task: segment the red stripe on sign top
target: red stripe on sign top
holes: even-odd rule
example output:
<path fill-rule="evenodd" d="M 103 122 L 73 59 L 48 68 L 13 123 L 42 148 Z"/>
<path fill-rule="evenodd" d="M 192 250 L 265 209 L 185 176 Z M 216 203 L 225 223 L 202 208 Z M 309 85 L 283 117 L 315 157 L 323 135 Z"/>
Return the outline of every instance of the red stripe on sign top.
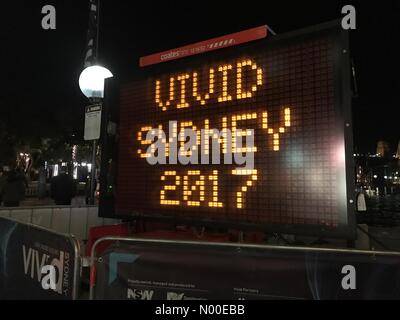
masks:
<path fill-rule="evenodd" d="M 170 50 L 154 54 L 140 58 L 140 66 L 143 67 L 160 63 L 174 60 L 207 52 L 229 47 L 265 38 L 267 37 L 268 29 L 266 25 L 239 32 L 211 39 L 193 44 Z"/>

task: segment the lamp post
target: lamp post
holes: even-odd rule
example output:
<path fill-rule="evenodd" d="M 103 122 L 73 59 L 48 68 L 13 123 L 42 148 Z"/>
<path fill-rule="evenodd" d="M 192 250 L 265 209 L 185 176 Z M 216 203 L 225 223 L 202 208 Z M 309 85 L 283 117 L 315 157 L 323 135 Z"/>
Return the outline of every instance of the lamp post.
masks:
<path fill-rule="evenodd" d="M 92 148 L 91 172 L 89 205 L 94 205 L 95 199 L 95 183 L 94 183 L 96 175 L 96 155 L 97 141 L 100 137 L 100 128 L 102 99 L 104 98 L 104 85 L 105 79 L 113 77 L 112 73 L 107 69 L 99 65 L 96 65 L 85 68 L 82 72 L 79 79 L 79 86 L 84 95 L 93 103 L 97 103 L 98 109 L 94 109 L 95 111 L 91 111 L 89 107 L 85 114 L 97 112 L 98 116 L 89 122 L 87 116 L 85 120 L 85 140 L 90 141 L 93 143 Z M 90 133 L 86 136 L 87 126 Z"/>

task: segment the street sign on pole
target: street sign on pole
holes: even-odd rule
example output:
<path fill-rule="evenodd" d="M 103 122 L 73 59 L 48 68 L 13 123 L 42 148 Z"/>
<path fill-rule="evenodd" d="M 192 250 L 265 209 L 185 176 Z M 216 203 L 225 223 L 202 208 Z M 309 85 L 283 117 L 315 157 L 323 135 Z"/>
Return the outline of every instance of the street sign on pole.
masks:
<path fill-rule="evenodd" d="M 85 116 L 85 126 L 84 137 L 85 141 L 96 140 L 100 138 L 101 116 L 102 108 L 101 104 L 97 104 L 89 106 L 86 107 Z"/>

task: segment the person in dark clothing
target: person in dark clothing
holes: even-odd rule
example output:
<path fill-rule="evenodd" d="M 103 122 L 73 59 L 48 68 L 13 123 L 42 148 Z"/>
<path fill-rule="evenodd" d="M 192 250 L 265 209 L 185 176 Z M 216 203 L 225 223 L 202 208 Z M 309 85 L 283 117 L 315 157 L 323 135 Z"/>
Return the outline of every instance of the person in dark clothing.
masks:
<path fill-rule="evenodd" d="M 75 182 L 72 177 L 64 172 L 59 175 L 53 178 L 51 185 L 51 198 L 54 199 L 56 205 L 71 205 L 71 201 L 75 196 L 77 191 L 77 187 Z"/>
<path fill-rule="evenodd" d="M 20 174 L 15 170 L 9 172 L 4 188 L 3 199 L 5 207 L 18 207 L 23 199 L 24 199 L 25 195 L 26 186 L 24 181 Z"/>
<path fill-rule="evenodd" d="M 5 186 L 7 182 L 7 172 L 6 172 L 1 169 L 0 170 L 0 206 L 1 206 L 3 199 L 4 192 Z"/>
<path fill-rule="evenodd" d="M 86 203 L 88 205 L 90 204 L 91 196 L 92 198 L 91 191 L 91 180 L 90 176 L 88 177 L 87 178 L 85 187 Z M 94 192 L 95 192 L 97 185 L 97 179 L 95 179 L 94 182 Z"/>
<path fill-rule="evenodd" d="M 27 189 L 29 186 L 29 184 L 26 176 L 23 169 L 19 168 L 18 168 L 16 169 L 15 170 L 17 175 L 20 180 L 21 178 L 21 180 L 24 184 Z"/>

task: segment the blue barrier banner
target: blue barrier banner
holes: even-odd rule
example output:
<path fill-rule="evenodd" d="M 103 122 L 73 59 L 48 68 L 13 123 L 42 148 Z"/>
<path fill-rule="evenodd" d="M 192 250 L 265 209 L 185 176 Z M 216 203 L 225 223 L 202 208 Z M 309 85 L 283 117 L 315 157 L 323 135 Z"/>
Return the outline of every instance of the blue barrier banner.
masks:
<path fill-rule="evenodd" d="M 196 300 L 209 299 L 246 300 L 272 299 L 400 299 L 400 255 L 353 251 L 300 249 L 294 249 L 278 247 L 267 247 L 227 246 L 162 243 L 133 243 L 120 241 L 107 249 L 95 264 L 96 272 L 96 280 L 93 298 L 98 299 L 167 300 Z"/>
<path fill-rule="evenodd" d="M 22 224 L 11 220 L 0 218 L 0 300 L 12 299 L 59 300 L 69 300 L 74 298 L 75 282 L 77 274 L 75 269 L 77 256 L 76 249 L 73 241 L 70 237 L 53 233 L 49 231 L 34 226 Z"/>

